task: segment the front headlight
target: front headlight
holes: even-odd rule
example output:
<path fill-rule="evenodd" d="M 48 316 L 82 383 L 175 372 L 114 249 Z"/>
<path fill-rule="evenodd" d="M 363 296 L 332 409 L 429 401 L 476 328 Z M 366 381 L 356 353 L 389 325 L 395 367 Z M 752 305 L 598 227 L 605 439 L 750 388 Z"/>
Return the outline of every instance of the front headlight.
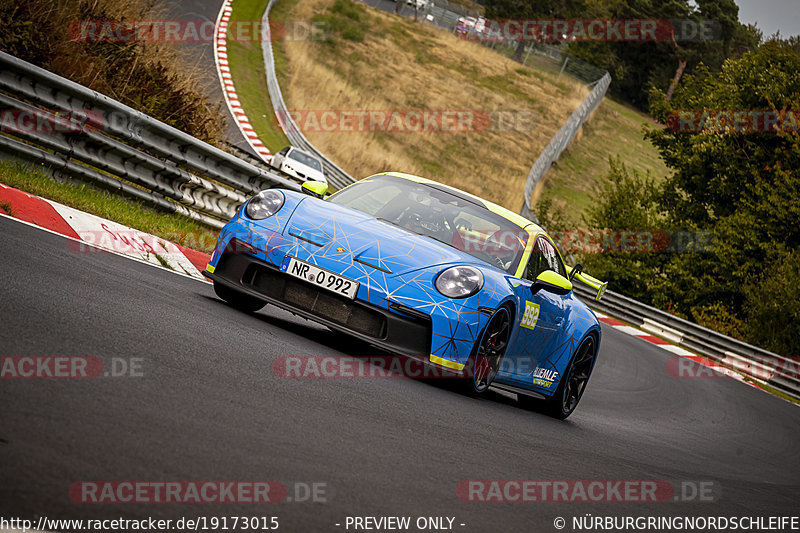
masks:
<path fill-rule="evenodd" d="M 435 283 L 437 290 L 442 294 L 451 298 L 463 298 L 468 297 L 478 292 L 482 287 L 484 282 L 484 278 L 482 274 L 478 269 L 468 266 L 458 266 L 446 269 L 437 276 Z"/>
<path fill-rule="evenodd" d="M 280 210 L 284 203 L 284 196 L 281 192 L 274 190 L 265 190 L 254 196 L 247 204 L 245 208 L 245 212 L 248 217 L 255 220 L 259 220 L 264 219 L 273 215 Z"/>

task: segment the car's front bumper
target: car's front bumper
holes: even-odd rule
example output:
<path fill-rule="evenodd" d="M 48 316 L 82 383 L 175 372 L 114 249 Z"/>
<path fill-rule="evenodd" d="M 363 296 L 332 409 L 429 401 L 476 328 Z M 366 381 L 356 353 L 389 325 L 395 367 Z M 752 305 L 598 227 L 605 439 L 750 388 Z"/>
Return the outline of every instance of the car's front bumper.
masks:
<path fill-rule="evenodd" d="M 397 303 L 392 304 L 392 311 L 358 300 L 350 300 L 288 275 L 272 265 L 246 253 L 224 253 L 214 268 L 213 273 L 207 270 L 203 274 L 214 281 L 251 295 L 303 317 L 316 321 L 336 330 L 341 331 L 397 354 L 423 359 L 430 358 L 432 329 L 430 317 Z"/>

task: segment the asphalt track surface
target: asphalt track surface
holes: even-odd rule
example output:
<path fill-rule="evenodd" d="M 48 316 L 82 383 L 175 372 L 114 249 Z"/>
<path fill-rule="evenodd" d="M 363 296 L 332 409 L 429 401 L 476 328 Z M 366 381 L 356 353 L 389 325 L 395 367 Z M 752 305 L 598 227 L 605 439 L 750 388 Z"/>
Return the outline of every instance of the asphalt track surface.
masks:
<path fill-rule="evenodd" d="M 213 40 L 200 40 L 178 43 L 178 47 L 184 49 L 190 68 L 199 75 L 202 83 L 202 90 L 212 105 L 219 105 L 222 112 L 222 116 L 225 126 L 225 140 L 240 149 L 254 156 L 258 157 L 237 126 L 225 102 L 214 59 L 214 45 Z M 192 21 L 199 26 L 203 21 L 215 22 L 222 4 L 222 0 L 181 0 L 177 2 L 172 0 L 155 0 L 155 5 L 162 9 L 170 20 Z"/>
<path fill-rule="evenodd" d="M 67 518 L 126 518 L 240 515 L 279 516 L 282 531 L 341 531 L 346 515 L 455 516 L 459 531 L 554 531 L 553 519 L 586 513 L 617 515 L 778 515 L 796 511 L 800 493 L 800 408 L 730 379 L 677 379 L 665 371 L 669 352 L 606 327 L 598 363 L 580 407 L 564 423 L 519 407 L 513 398 L 497 394 L 487 399 L 472 399 L 443 384 L 410 379 L 291 379 L 275 377 L 271 363 L 284 355 L 361 355 L 377 353 L 362 345 L 348 343 L 319 326 L 269 306 L 253 316 L 237 312 L 216 299 L 210 285 L 108 253 L 75 253 L 64 238 L 0 217 L 0 278 L 2 282 L 0 345 L 2 355 L 94 355 L 104 360 L 140 358 L 143 376 L 78 380 L 4 379 L 0 382 L 0 516 Z M 322 482 L 328 487 L 326 503 L 232 504 L 76 504 L 67 496 L 70 483 L 83 480 L 276 480 L 291 488 L 294 482 Z M 456 484 L 471 479 L 713 481 L 721 492 L 714 503 L 470 503 L 457 499 Z"/>

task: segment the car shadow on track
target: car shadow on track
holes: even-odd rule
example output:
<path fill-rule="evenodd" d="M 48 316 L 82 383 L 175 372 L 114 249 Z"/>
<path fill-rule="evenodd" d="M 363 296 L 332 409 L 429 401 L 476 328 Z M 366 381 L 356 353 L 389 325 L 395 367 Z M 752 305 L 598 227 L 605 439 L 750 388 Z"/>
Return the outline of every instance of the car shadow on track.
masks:
<path fill-rule="evenodd" d="M 292 314 L 295 320 L 290 320 L 270 314 L 270 310 L 279 309 L 269 304 L 263 309 L 254 313 L 245 313 L 235 309 L 220 299 L 213 296 L 202 294 L 201 297 L 212 304 L 228 309 L 234 313 L 251 317 L 272 326 L 296 335 L 334 350 L 340 351 L 352 356 L 389 355 L 388 352 L 383 352 L 367 343 L 341 333 L 333 331 L 320 324 L 297 315 Z M 291 314 L 290 311 L 280 311 Z"/>
<path fill-rule="evenodd" d="M 297 321 L 284 318 L 270 314 L 270 310 L 277 308 L 269 304 L 263 309 L 254 313 L 244 313 L 233 308 L 217 297 L 203 294 L 202 297 L 209 302 L 231 310 L 236 313 L 245 314 L 264 323 L 288 332 L 341 353 L 345 356 L 359 360 L 370 366 L 376 375 L 387 371 L 385 366 L 378 365 L 382 358 L 392 358 L 394 354 L 348 335 L 329 329 L 325 326 L 287 311 L 281 311 L 291 314 Z M 410 380 L 451 393 L 472 401 L 486 401 L 515 408 L 530 414 L 538 414 L 547 419 L 551 418 L 535 407 L 523 406 L 518 400 L 516 394 L 492 389 L 477 397 L 470 393 L 462 378 L 451 377 L 425 377 L 397 375 L 397 378 Z M 562 421 L 561 424 L 570 425 L 569 421 Z"/>

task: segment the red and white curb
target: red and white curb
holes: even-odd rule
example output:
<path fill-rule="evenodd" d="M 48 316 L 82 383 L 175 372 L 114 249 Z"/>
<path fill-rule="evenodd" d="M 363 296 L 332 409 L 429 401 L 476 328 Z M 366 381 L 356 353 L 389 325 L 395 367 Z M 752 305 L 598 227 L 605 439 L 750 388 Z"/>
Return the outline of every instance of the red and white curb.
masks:
<path fill-rule="evenodd" d="M 232 0 L 224 0 L 216 21 L 214 35 L 214 52 L 215 64 L 226 104 L 237 126 L 248 143 L 263 161 L 269 163 L 271 159 L 271 153 L 258 137 L 240 103 L 232 78 L 228 60 L 227 47 L 227 32 L 232 12 Z"/>
<path fill-rule="evenodd" d="M 595 310 L 598 320 L 616 330 L 641 339 L 683 358 L 690 360 L 715 372 L 737 380 L 753 387 L 763 390 L 758 384 L 748 380 L 738 370 L 754 378 L 765 381 L 769 380 L 773 375 L 773 370 L 757 362 L 746 360 L 730 352 L 723 361 L 719 362 L 697 355 L 664 339 L 670 339 L 674 342 L 680 342 L 683 336 L 678 332 L 653 321 L 646 320 L 642 327 L 647 331 L 628 325 Z M 652 335 L 657 332 L 660 336 Z"/>
<path fill-rule="evenodd" d="M 8 216 L 68 238 L 69 249 L 76 253 L 92 253 L 99 249 L 177 272 L 196 279 L 205 280 L 201 273 L 210 259 L 210 255 L 180 245 L 155 236 L 49 200 L 0 184 L 0 215 Z"/>

